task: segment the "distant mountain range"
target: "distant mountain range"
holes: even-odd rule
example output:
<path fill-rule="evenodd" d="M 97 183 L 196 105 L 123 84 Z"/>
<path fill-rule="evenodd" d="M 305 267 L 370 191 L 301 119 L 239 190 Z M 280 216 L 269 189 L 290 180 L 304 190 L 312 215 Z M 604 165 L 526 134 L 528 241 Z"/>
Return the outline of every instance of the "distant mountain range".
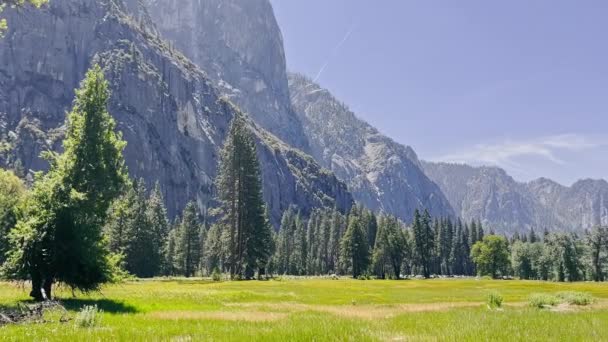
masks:
<path fill-rule="evenodd" d="M 480 218 L 488 225 L 499 231 L 514 232 L 522 232 L 533 228 L 537 230 L 565 230 L 569 231 L 586 229 L 599 225 L 608 225 L 608 183 L 604 180 L 580 180 L 568 188 L 544 177 L 528 183 L 517 182 L 502 169 L 495 167 L 474 167 L 460 164 L 434 163 L 422 162 L 427 175 L 440 186 L 459 216 L 467 220 Z"/>
<path fill-rule="evenodd" d="M 316 207 L 336 207 L 346 212 L 355 200 L 376 211 L 394 214 L 409 223 L 415 209 L 427 209 L 435 216 L 461 216 L 466 219 L 480 219 L 498 231 L 514 232 L 531 228 L 575 230 L 608 223 L 607 182 L 582 180 L 567 188 L 544 178 L 527 184 L 516 182 L 501 169 L 421 162 L 412 148 L 399 144 L 359 118 L 329 92 L 302 75 L 288 73 L 281 33 L 268 0 L 54 0 L 42 11 L 6 9 L 11 29 L 0 43 L 0 144 L 0 165 L 22 168 L 29 174 L 48 167 L 38 156 L 45 149 L 59 150 L 65 112 L 71 105 L 74 90 L 91 64 L 97 62 L 102 65 L 112 88 L 110 110 L 129 144 L 125 153 L 131 176 L 144 178 L 149 184 L 159 181 L 164 192 L 170 214 L 174 216 L 192 199 L 204 213 L 212 197 L 218 150 L 224 139 L 229 121 L 238 110 L 249 114 L 251 127 L 256 135 L 264 182 L 264 195 L 270 209 L 273 223 L 277 225 L 284 210 L 294 203 L 306 214 Z"/>

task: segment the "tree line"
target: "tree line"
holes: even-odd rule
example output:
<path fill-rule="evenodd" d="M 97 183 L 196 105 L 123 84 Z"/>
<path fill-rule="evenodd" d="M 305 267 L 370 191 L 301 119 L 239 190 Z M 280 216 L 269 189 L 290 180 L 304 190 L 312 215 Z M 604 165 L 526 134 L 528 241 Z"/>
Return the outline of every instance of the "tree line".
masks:
<path fill-rule="evenodd" d="M 487 232 L 479 221 L 465 222 L 459 219 L 434 218 L 426 211 L 415 210 L 413 222 L 408 225 L 393 216 L 375 213 L 361 206 L 354 206 L 347 214 L 331 208 L 316 208 L 306 217 L 297 207 L 286 207 L 278 232 L 273 229 L 262 194 L 261 173 L 256 148 L 256 139 L 245 116 L 236 111 L 220 154 L 213 206 L 206 217 L 200 215 L 202 205 L 192 201 L 175 220 L 169 221 L 160 185 L 155 183 L 150 190 L 143 180 L 130 181 L 122 152 L 126 144 L 107 108 L 110 93 L 101 68 L 95 65 L 87 74 L 76 94 L 72 111 L 66 117 L 66 132 L 62 153 L 45 152 L 43 156 L 50 164 L 49 172 L 36 174 L 34 183 L 29 189 L 10 171 L 0 171 L 0 275 L 6 279 L 31 281 L 31 295 L 36 301 L 51 298 L 53 285 L 59 282 L 82 292 L 96 290 L 103 284 L 131 275 L 144 278 L 158 276 L 201 276 L 224 273 L 235 279 L 263 278 L 276 275 L 340 275 L 397 279 L 417 275 L 426 278 L 434 276 L 469 276 L 512 277 L 561 281 L 605 280 L 608 255 L 608 230 L 597 228 L 580 236 L 573 233 L 516 234 L 510 238 Z"/>

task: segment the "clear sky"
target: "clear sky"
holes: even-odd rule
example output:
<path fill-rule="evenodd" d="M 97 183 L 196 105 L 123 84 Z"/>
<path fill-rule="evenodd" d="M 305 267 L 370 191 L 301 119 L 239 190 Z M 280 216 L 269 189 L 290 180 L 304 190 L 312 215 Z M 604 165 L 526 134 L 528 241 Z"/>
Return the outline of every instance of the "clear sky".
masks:
<path fill-rule="evenodd" d="M 315 78 L 357 114 L 399 142 L 413 146 L 422 159 L 452 161 L 503 166 L 517 180 L 525 181 L 544 176 L 568 185 L 580 178 L 608 178 L 608 1 L 534 1 L 512 0 L 508 1 L 306 0 L 271 0 L 284 38 L 289 69 Z"/>

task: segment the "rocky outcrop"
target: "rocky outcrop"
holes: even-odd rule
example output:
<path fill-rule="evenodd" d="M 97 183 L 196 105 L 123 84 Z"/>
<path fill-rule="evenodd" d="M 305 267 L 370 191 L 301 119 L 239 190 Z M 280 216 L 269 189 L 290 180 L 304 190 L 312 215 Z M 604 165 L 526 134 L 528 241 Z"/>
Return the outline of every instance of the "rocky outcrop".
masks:
<path fill-rule="evenodd" d="M 96 62 L 103 66 L 112 91 L 109 109 L 128 143 L 124 154 L 132 177 L 142 177 L 150 184 L 158 180 L 163 189 L 170 214 L 175 215 L 189 200 L 196 200 L 201 210 L 206 209 L 212 195 L 218 153 L 227 131 L 235 109 L 224 100 L 212 81 L 183 54 L 163 41 L 152 26 L 142 1 L 136 0 L 54 0 L 42 11 L 8 10 L 10 30 L 0 44 L 0 136 L 3 148 L 1 161 L 5 165 L 21 165 L 27 170 L 44 170 L 46 164 L 38 156 L 42 150 L 59 148 L 65 111 L 70 109 L 75 89 L 91 64 Z M 305 212 L 316 206 L 333 205 L 345 211 L 353 201 L 344 185 L 310 159 L 300 155 L 261 128 L 251 126 L 259 137 L 258 147 L 264 180 L 264 196 L 269 205 L 274 223 L 278 223 L 282 210 L 292 203 L 298 204 Z"/>
<path fill-rule="evenodd" d="M 546 229 L 551 230 L 573 231 L 587 229 L 597 225 L 608 225 L 608 182 L 601 180 L 584 180 L 567 187 L 545 178 L 526 183 L 517 182 L 502 169 L 495 167 L 472 167 L 467 165 L 443 163 L 422 163 L 428 176 L 438 184 L 460 216 L 467 220 L 481 219 L 485 225 L 506 233 L 523 232 L 533 228 L 538 231 Z"/>
<path fill-rule="evenodd" d="M 294 108 L 304 126 L 304 130 L 309 141 L 312 155 L 323 165 L 333 171 L 337 177 L 347 183 L 354 198 L 373 210 L 391 213 L 410 223 L 415 209 L 427 209 L 435 216 L 454 216 L 454 211 L 438 186 L 429 179 L 421 169 L 421 165 L 415 153 L 410 147 L 399 144 L 384 135 L 367 123 L 359 119 L 345 106 L 337 100 L 327 91 L 305 77 L 293 73 L 288 79 Z"/>
<path fill-rule="evenodd" d="M 259 124 L 292 146 L 307 151 L 307 143 L 301 124 L 291 107 L 286 71 L 286 63 L 282 36 L 274 15 L 271 4 L 268 0 L 141 0 L 146 2 L 152 17 L 163 36 L 208 74 L 218 90 L 235 102 Z"/>

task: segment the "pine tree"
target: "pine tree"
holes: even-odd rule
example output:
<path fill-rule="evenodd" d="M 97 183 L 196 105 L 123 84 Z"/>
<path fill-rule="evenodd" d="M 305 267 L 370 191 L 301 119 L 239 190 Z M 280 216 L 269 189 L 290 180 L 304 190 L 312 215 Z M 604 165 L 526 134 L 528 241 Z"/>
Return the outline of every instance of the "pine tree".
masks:
<path fill-rule="evenodd" d="M 166 270 L 170 261 L 166 259 L 169 240 L 168 241 L 169 229 L 169 222 L 167 216 L 167 212 L 159 183 L 157 182 L 149 197 L 147 207 L 147 215 L 150 226 L 154 236 L 152 257 L 159 266 L 155 268 L 157 274 L 162 273 Z"/>
<path fill-rule="evenodd" d="M 360 218 L 359 215 L 351 214 L 350 217 L 348 227 L 341 241 L 341 262 L 345 271 L 350 270 L 354 279 L 361 275 L 366 271 L 369 264 L 369 249 L 367 245 L 367 236 Z"/>
<path fill-rule="evenodd" d="M 102 232 L 109 206 L 120 193 L 127 179 L 122 152 L 125 146 L 120 134 L 115 133 L 115 123 L 106 108 L 109 96 L 108 85 L 99 66 L 95 66 L 88 73 L 76 95 L 73 111 L 68 114 L 66 122 L 67 127 L 63 153 L 59 155 L 51 153 L 44 154 L 51 164 L 48 174 L 38 177 L 25 211 L 24 219 L 19 221 L 11 234 L 12 247 L 4 272 L 11 278 L 23 279 L 29 277 L 32 281 L 31 296 L 38 300 L 43 300 L 42 287 L 47 298 L 51 298 L 52 285 L 57 281 L 76 289 L 87 291 L 96 289 L 111 278 L 108 251 L 102 239 Z"/>
<path fill-rule="evenodd" d="M 587 243 L 589 247 L 592 274 L 593 276 L 593 280 L 597 282 L 605 280 L 605 273 L 604 266 L 608 257 L 608 229 L 596 226 L 587 235 Z"/>
<path fill-rule="evenodd" d="M 414 240 L 415 253 L 417 264 L 422 272 L 422 274 L 425 278 L 429 278 L 431 269 L 434 246 L 434 234 L 431 225 L 431 218 L 429 213 L 425 210 L 424 214 L 420 216 L 420 212 L 416 209 L 414 216 L 414 220 L 412 229 Z"/>
<path fill-rule="evenodd" d="M 269 252 L 265 250 L 269 245 L 268 241 L 263 242 L 255 238 L 257 232 L 267 230 L 267 220 L 265 206 L 262 196 L 261 173 L 254 138 L 241 114 L 237 113 L 233 119 L 227 139 L 222 149 L 216 182 L 218 195 L 221 227 L 226 228 L 228 265 L 230 270 L 231 278 L 251 278 L 253 270 L 259 267 L 263 257 Z"/>
<path fill-rule="evenodd" d="M 281 274 L 293 274 L 295 271 L 295 264 L 292 259 L 293 256 L 295 232 L 296 228 L 295 217 L 295 211 L 293 207 L 289 207 L 283 214 L 279 231 L 277 247 L 277 271 Z"/>
<path fill-rule="evenodd" d="M 405 256 L 405 252 L 408 248 L 405 233 L 398 220 L 394 217 L 381 216 L 378 225 L 377 236 L 373 253 L 373 269 L 377 276 L 384 279 L 387 273 L 394 279 L 399 279 L 402 264 Z"/>
<path fill-rule="evenodd" d="M 330 216 L 332 216 L 331 223 L 329 245 L 329 263 L 328 267 L 329 271 L 337 274 L 338 272 L 340 246 L 340 242 L 341 238 L 345 231 L 344 226 L 344 218 L 337 209 L 334 209 Z"/>
<path fill-rule="evenodd" d="M 176 268 L 183 276 L 188 277 L 194 276 L 199 264 L 201 258 L 200 233 L 201 226 L 199 222 L 196 205 L 194 202 L 190 202 L 184 209 L 181 222 L 177 229 L 176 236 L 175 252 L 176 258 Z"/>
<path fill-rule="evenodd" d="M 528 241 L 531 243 L 534 243 L 538 241 L 538 238 L 535 233 L 534 228 L 531 228 Z"/>
<path fill-rule="evenodd" d="M 208 273 L 216 269 L 223 271 L 225 270 L 224 266 L 225 262 L 222 232 L 225 230 L 218 224 L 213 224 L 207 233 L 203 250 L 204 261 L 205 265 L 204 266 Z"/>
<path fill-rule="evenodd" d="M 306 274 L 308 254 L 307 231 L 300 212 L 299 211 L 295 218 L 294 223 L 295 228 L 294 233 L 294 239 L 293 260 L 295 270 L 295 274 L 300 275 Z"/>
<path fill-rule="evenodd" d="M 126 268 L 130 273 L 142 278 L 151 277 L 158 274 L 160 266 L 160 247 L 155 242 L 157 237 L 156 233 L 152 228 L 147 213 L 147 202 L 145 182 L 141 178 L 134 186 L 134 200 L 131 204 L 130 211 L 131 216 L 129 218 L 126 237 L 127 237 L 125 252 L 125 256 Z"/>

